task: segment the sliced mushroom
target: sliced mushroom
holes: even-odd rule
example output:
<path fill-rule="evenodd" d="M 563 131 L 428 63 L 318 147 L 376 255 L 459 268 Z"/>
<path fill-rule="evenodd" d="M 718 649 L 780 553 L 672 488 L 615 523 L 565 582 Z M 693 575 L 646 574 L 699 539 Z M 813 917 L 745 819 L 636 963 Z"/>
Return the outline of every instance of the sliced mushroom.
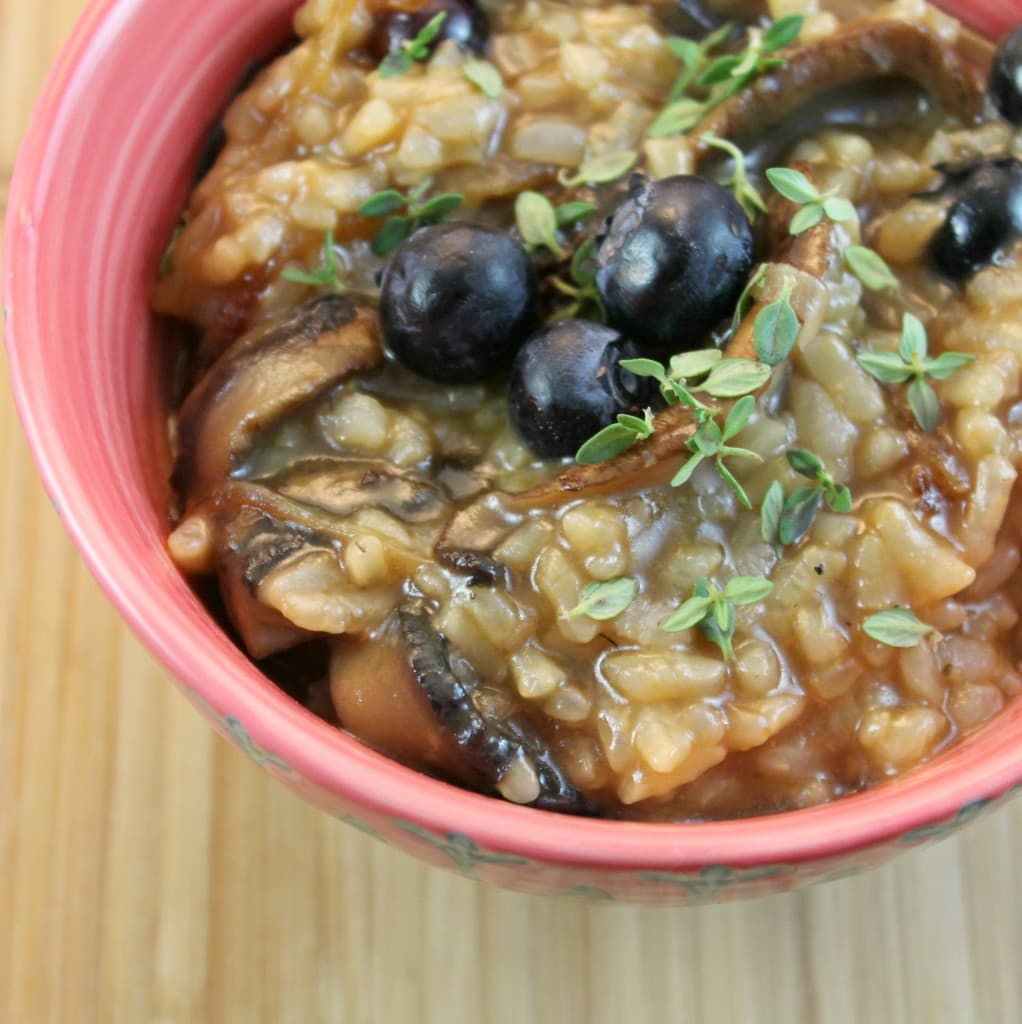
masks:
<path fill-rule="evenodd" d="M 785 65 L 770 72 L 717 108 L 694 129 L 691 136 L 697 140 L 706 132 L 738 141 L 762 137 L 795 112 L 824 94 L 839 95 L 837 91 L 878 79 L 907 78 L 921 87 L 949 113 L 971 123 L 981 116 L 985 100 L 983 76 L 979 69 L 923 25 L 905 21 L 865 21 L 854 22 L 829 37 L 786 53 Z M 697 143 L 703 155 L 706 151 L 705 144 Z"/>
<path fill-rule="evenodd" d="M 453 737 L 446 732 L 431 707 L 411 668 L 407 647 L 400 636 L 371 640 L 360 637 L 341 637 L 334 641 L 330 665 L 330 690 L 332 702 L 341 726 L 370 746 L 410 766 L 471 788 L 482 788 L 484 780 L 464 764 Z"/>
<path fill-rule="evenodd" d="M 218 581 L 227 613 L 251 656 L 260 660 L 294 647 L 310 639 L 313 634 L 295 625 L 280 612 L 261 601 L 258 595 L 259 587 L 269 573 L 313 550 L 326 548 L 311 532 L 291 523 L 285 523 L 251 508 L 242 506 L 227 514 L 217 516 L 216 532 Z"/>
<path fill-rule="evenodd" d="M 369 602 L 384 615 L 389 608 L 387 592 L 367 593 L 354 603 L 338 557 L 346 545 L 358 543 L 374 530 L 371 525 L 350 521 L 348 516 L 362 509 L 382 508 L 397 519 L 402 511 L 412 517 L 422 514 L 421 486 L 434 518 L 439 519 L 440 501 L 433 488 L 392 476 L 376 488 L 348 480 L 348 493 L 352 500 L 341 509 L 318 508 L 313 495 L 301 494 L 302 480 L 294 482 L 298 495 L 288 495 L 259 483 L 230 481 L 192 516 L 209 525 L 210 543 L 227 612 L 249 652 L 258 660 L 294 647 L 315 635 L 341 634 L 352 628 Z M 410 578 L 428 556 L 428 539 L 417 549 L 386 535 L 388 565 Z"/>
<path fill-rule="evenodd" d="M 319 297 L 289 315 L 243 336 L 220 358 L 189 395 L 181 409 L 179 432 L 181 452 L 177 469 L 178 479 L 191 504 L 213 492 L 248 453 L 257 435 L 269 425 L 308 402 L 312 401 L 352 374 L 371 370 L 383 364 L 383 352 L 377 314 L 369 304 L 355 296 L 330 294 Z"/>
<path fill-rule="evenodd" d="M 386 462 L 324 456 L 300 460 L 269 476 L 253 478 L 252 482 L 269 488 L 284 497 L 341 519 L 367 508 L 383 510 L 406 524 L 425 524 L 438 521 L 447 509 L 446 497 L 440 488 L 416 478 Z"/>
<path fill-rule="evenodd" d="M 281 523 L 291 524 L 335 545 L 356 541 L 366 533 L 374 532 L 372 526 L 331 515 L 314 505 L 295 500 L 260 484 L 241 481 L 229 481 L 201 508 L 213 510 L 212 514 L 218 518 L 229 515 L 233 509 L 241 507 L 260 512 Z M 389 535 L 383 538 L 387 544 L 388 558 L 398 570 L 411 577 L 428 553 Z"/>
<path fill-rule="evenodd" d="M 400 632 L 412 678 L 425 696 L 444 732 L 453 741 L 463 764 L 485 784 L 509 800 L 543 809 L 582 815 L 595 815 L 598 809 L 568 781 L 553 752 L 524 715 L 497 713 L 481 700 L 472 683 L 464 681 L 453 668 L 446 639 L 435 630 L 427 613 L 420 608 L 408 607 L 399 612 Z"/>
<path fill-rule="evenodd" d="M 654 5 L 654 10 L 659 20 L 674 34 L 694 38 L 704 37 L 723 27 L 728 19 L 718 12 L 713 5 L 700 0 L 658 0 Z M 734 36 L 740 35 L 741 30 L 735 27 Z"/>

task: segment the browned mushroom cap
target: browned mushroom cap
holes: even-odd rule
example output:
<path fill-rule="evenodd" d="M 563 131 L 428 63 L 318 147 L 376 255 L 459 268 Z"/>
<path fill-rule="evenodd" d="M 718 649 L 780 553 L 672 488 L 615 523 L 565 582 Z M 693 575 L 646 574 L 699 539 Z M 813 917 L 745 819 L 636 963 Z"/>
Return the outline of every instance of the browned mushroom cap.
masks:
<path fill-rule="evenodd" d="M 366 527 L 354 528 L 347 518 L 361 509 L 380 508 L 408 523 L 438 520 L 446 506 L 431 485 L 387 473 L 372 465 L 361 465 L 356 473 L 342 474 L 343 487 L 335 490 L 324 467 L 315 472 L 298 467 L 293 480 L 284 475 L 278 489 L 261 482 L 227 480 L 209 499 L 198 506 L 194 514 L 210 524 L 211 551 L 227 613 L 251 655 L 258 660 L 282 652 L 324 632 L 337 632 L 332 628 L 313 626 L 317 615 L 301 617 L 299 626 L 267 596 L 267 587 L 276 592 L 277 600 L 286 600 L 290 591 L 330 582 L 342 545 L 359 541 Z M 401 571 L 411 576 L 426 557 L 426 551 L 403 546 L 391 538 L 388 542 L 388 560 Z"/>
<path fill-rule="evenodd" d="M 330 666 L 330 695 L 340 725 L 366 744 L 409 766 L 474 789 L 483 788 L 484 780 L 464 763 L 454 739 L 443 727 L 435 714 L 412 669 L 407 646 L 398 632 L 373 641 L 362 637 L 340 637 L 333 642 Z"/>
<path fill-rule="evenodd" d="M 355 296 L 329 294 L 318 298 L 280 319 L 244 335 L 221 357 L 195 387 L 182 406 L 179 431 L 181 448 L 177 476 L 190 504 L 199 501 L 215 490 L 247 454 L 256 436 L 269 425 L 305 403 L 312 401 L 352 374 L 373 369 L 382 364 L 383 354 L 377 314 L 367 302 Z"/>
<path fill-rule="evenodd" d="M 268 488 L 285 498 L 338 519 L 344 519 L 362 510 L 371 508 L 384 511 L 407 524 L 426 524 L 439 521 L 449 508 L 445 495 L 440 487 L 419 479 L 385 461 L 329 456 L 300 458 L 271 474 L 248 477 L 249 482 Z"/>
<path fill-rule="evenodd" d="M 259 600 L 258 589 L 269 573 L 314 550 L 329 550 L 329 542 L 296 524 L 283 522 L 252 507 L 241 505 L 221 510 L 216 517 L 215 539 L 218 582 L 227 613 L 251 656 L 259 660 L 294 647 L 310 638 L 312 634 L 298 627 L 278 611 Z"/>
<path fill-rule="evenodd" d="M 822 93 L 832 92 L 880 78 L 906 78 L 916 83 L 940 103 L 946 112 L 970 123 L 981 116 L 985 100 L 983 77 L 979 69 L 922 24 L 898 21 L 858 21 L 817 42 L 785 53 L 785 65 L 763 76 L 716 109 L 693 130 L 692 137 L 698 140 L 705 131 L 736 140 L 761 136 Z"/>

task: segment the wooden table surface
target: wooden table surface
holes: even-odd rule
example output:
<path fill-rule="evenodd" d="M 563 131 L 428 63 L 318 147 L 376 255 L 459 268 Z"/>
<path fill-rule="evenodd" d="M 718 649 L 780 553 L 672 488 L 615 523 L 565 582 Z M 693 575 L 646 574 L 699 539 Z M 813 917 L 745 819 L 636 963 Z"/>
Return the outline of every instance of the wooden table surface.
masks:
<path fill-rule="evenodd" d="M 305 806 L 213 734 L 119 620 L 74 552 L 38 483 L 8 395 L 5 363 L 0 391 L 0 947 L 0 1023 L 193 1024 L 334 1024 L 547 1024 L 867 1022 L 873 1024 L 1011 1024 L 1022 1021 L 1022 802 L 978 824 L 962 836 L 862 877 L 783 897 L 689 911 L 591 907 L 503 893 L 422 866 Z M 84 2 L 77 0 L 0 0 L 0 203 L 5 199 L 16 148 L 47 68 Z"/>

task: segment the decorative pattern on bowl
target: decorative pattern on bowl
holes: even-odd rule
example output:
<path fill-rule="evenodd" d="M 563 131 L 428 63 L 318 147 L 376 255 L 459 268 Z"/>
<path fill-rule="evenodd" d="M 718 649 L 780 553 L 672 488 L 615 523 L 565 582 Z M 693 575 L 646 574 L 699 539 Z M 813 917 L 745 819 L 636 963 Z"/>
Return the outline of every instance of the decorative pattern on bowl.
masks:
<path fill-rule="evenodd" d="M 344 809 L 326 791 L 317 794 L 331 806 L 325 807 L 335 818 L 377 840 L 467 878 L 544 895 L 595 902 L 646 903 L 665 906 L 696 905 L 758 896 L 847 878 L 874 867 L 907 850 L 931 844 L 951 836 L 981 816 L 1022 793 L 1022 783 L 999 797 L 970 802 L 946 819 L 914 828 L 879 847 L 870 847 L 832 860 L 746 867 L 709 865 L 693 871 L 644 871 L 635 875 L 589 869 L 580 865 L 571 875 L 585 880 L 566 886 L 563 866 L 485 848 L 463 833 L 438 833 L 412 821 L 392 817 L 386 818 Z M 259 747 L 236 717 L 221 715 L 200 697 L 188 695 L 220 733 L 254 761 L 303 796 L 310 795 L 300 775 L 279 758 Z M 514 868 L 511 876 L 503 869 Z"/>

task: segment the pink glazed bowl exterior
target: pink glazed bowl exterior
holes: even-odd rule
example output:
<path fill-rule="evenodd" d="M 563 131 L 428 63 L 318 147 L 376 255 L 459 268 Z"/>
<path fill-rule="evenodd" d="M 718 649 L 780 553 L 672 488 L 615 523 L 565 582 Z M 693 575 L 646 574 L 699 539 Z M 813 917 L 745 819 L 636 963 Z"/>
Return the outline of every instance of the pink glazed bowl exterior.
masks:
<path fill-rule="evenodd" d="M 514 890 L 600 899 L 675 905 L 759 895 L 849 874 L 945 835 L 1022 787 L 1022 704 L 1017 701 L 984 731 L 936 762 L 885 787 L 820 808 L 765 818 L 724 823 L 657 825 L 575 820 L 468 793 L 403 768 L 325 724 L 272 686 L 225 636 L 175 569 L 165 552 L 168 463 L 161 394 L 167 340 L 146 307 L 155 269 L 186 195 L 200 143 L 245 64 L 286 38 L 294 0 L 98 0 L 88 9 L 57 62 L 20 155 L 7 207 L 4 283 L 7 344 L 16 399 L 43 480 L 72 537 L 104 589 L 139 635 L 218 730 L 286 785 L 328 813 L 437 866 Z M 971 24 L 990 34 L 1001 33 L 1022 5 L 990 1 L 967 6 Z"/>

